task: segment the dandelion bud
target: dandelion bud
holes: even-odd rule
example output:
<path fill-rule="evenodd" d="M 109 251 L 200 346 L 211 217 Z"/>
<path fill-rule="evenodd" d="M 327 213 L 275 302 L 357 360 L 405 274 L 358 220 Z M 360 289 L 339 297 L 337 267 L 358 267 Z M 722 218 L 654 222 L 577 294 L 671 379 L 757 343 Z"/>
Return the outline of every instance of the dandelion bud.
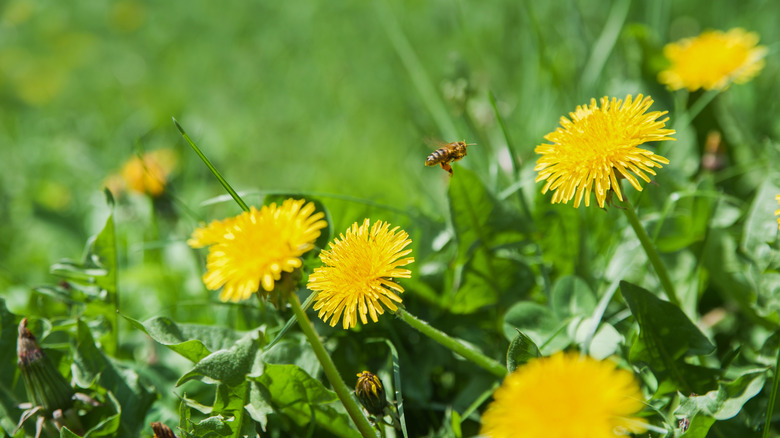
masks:
<path fill-rule="evenodd" d="M 169 427 L 159 422 L 152 422 L 151 424 L 154 434 L 154 438 L 178 438 Z"/>
<path fill-rule="evenodd" d="M 27 318 L 23 318 L 18 328 L 19 335 L 17 345 L 18 365 L 31 403 L 42 408 L 41 414 L 50 417 L 53 412 L 59 409 L 65 411 L 73 405 L 74 390 L 51 361 L 45 354 L 38 344 L 35 337 L 27 327 Z"/>
<path fill-rule="evenodd" d="M 361 404 L 369 414 L 378 417 L 384 416 L 384 412 L 387 402 L 384 388 L 380 379 L 374 374 L 364 370 L 362 373 L 357 374 L 358 379 L 355 390 L 356 395 Z"/>

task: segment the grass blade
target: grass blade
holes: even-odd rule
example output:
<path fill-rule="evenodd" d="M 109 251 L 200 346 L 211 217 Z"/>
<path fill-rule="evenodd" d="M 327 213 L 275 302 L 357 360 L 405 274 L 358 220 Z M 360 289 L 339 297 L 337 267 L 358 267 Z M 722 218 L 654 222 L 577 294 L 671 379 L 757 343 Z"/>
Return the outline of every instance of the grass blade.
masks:
<path fill-rule="evenodd" d="M 215 167 L 199 148 L 190 138 L 182 127 L 175 118 L 171 118 L 180 133 L 217 179 L 225 189 L 242 209 L 244 212 L 249 211 L 249 207 Z"/>

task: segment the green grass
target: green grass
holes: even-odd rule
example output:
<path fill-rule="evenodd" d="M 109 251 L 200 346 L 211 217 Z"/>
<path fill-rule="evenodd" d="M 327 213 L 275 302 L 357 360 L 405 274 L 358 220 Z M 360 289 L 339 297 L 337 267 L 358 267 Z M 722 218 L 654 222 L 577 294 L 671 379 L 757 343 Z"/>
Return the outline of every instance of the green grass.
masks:
<path fill-rule="evenodd" d="M 219 386 L 226 394 L 197 379 L 175 384 L 210 352 L 242 345 L 259 326 L 253 348 L 230 350 L 242 358 L 255 358 L 291 315 L 251 301 L 226 305 L 202 285 L 203 253 L 192 251 L 185 243 L 197 224 L 241 212 L 173 125 L 173 116 L 248 205 L 261 205 L 267 194 L 305 194 L 328 209 L 331 239 L 365 217 L 401 226 L 414 240 L 413 278 L 403 283 L 405 309 L 441 331 L 478 346 L 486 356 L 503 363 L 517 327 L 547 355 L 564 348 L 587 349 L 585 317 L 601 321 L 601 348 L 641 376 L 648 403 L 647 418 L 657 427 L 675 426 L 676 402 L 693 412 L 689 394 L 759 386 L 752 396 L 729 394 L 741 410 L 728 418 L 701 413 L 688 436 L 762 436 L 778 354 L 777 342 L 780 284 L 775 195 L 780 194 L 780 61 L 780 5 L 772 1 L 666 1 L 470 2 L 426 1 L 260 2 L 227 6 L 211 1 L 161 2 L 130 0 L 109 3 L 14 0 L 0 5 L 0 294 L 3 300 L 0 377 L 0 427 L 11 435 L 21 412 L 13 406 L 27 400 L 14 363 L 16 326 L 23 316 L 64 374 L 100 395 L 109 407 L 108 390 L 123 404 L 118 370 L 132 370 L 141 380 L 128 392 L 139 399 L 122 417 L 143 426 L 125 433 L 151 436 L 149 421 L 180 425 L 182 397 L 241 413 L 237 391 L 270 384 L 259 369 L 242 385 Z M 667 110 L 678 140 L 649 147 L 670 160 L 641 194 L 626 184 L 624 189 L 668 270 L 686 316 L 717 349 L 674 362 L 715 370 L 693 374 L 695 391 L 654 391 L 664 379 L 652 362 L 636 360 L 632 348 L 666 338 L 642 338 L 644 315 L 626 301 L 641 302 L 634 286 L 663 298 L 664 291 L 621 210 L 551 205 L 534 178 L 535 149 L 569 112 L 595 98 L 640 93 L 654 97 L 653 110 Z M 349 332 L 323 324 L 308 312 L 348 387 L 358 372 L 372 369 L 389 385 L 393 376 L 392 356 L 382 343 L 364 344 L 368 338 L 388 339 L 396 348 L 408 436 L 474 436 L 497 378 L 388 315 Z M 715 94 L 670 92 L 656 81 L 666 43 L 710 29 L 754 30 L 769 49 L 764 70 L 751 81 Z M 266 436 L 323 436 L 349 434 L 338 427 L 346 418 L 302 333 L 295 326 L 261 363 L 298 366 L 312 377 L 309 395 L 332 401 L 314 406 L 319 421 L 309 435 L 306 406 L 280 407 L 296 397 L 268 400 Z M 103 194 L 104 181 L 139 151 L 171 147 L 180 156 L 165 208 L 140 195 L 122 196 L 110 210 Z M 69 258 L 68 279 L 92 266 L 83 259 L 88 238 L 101 232 L 113 211 L 118 262 L 116 291 L 102 284 L 119 303 L 118 321 L 111 301 L 87 284 L 82 295 L 53 288 L 60 280 L 49 268 Z M 476 144 L 455 167 L 455 175 L 422 165 L 437 141 L 463 140 Z M 700 170 L 701 152 L 709 131 L 722 133 L 725 166 L 713 173 Z M 169 334 L 149 321 L 166 317 L 206 349 L 170 347 Z M 299 378 L 298 369 L 273 368 L 275 378 Z M 73 376 L 72 363 L 83 365 L 84 375 Z M 771 437 L 780 432 L 780 423 L 770 422 Z M 243 413 L 245 434 L 255 425 Z M 209 415 L 191 411 L 195 424 Z M 574 283 L 580 296 L 563 290 Z"/>

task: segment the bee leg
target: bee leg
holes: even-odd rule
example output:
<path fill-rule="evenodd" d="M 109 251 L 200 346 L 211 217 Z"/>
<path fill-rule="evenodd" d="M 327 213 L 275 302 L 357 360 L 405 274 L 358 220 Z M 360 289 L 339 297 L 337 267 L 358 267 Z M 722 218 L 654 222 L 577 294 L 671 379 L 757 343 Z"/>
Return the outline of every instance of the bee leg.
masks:
<path fill-rule="evenodd" d="M 440 164 L 442 168 L 443 169 L 447 171 L 448 171 L 451 176 L 453 175 L 453 171 L 451 166 L 449 164 L 442 162 Z"/>

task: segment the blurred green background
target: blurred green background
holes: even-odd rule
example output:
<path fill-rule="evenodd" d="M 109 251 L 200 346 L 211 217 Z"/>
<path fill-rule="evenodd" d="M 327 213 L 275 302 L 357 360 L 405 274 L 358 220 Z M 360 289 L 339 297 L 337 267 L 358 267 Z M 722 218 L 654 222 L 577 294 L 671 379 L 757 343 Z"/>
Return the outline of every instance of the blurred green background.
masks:
<path fill-rule="evenodd" d="M 576 241 L 577 236 L 551 233 L 538 237 L 556 277 L 575 272 L 593 283 L 602 282 L 608 261 L 587 259 L 607 246 L 617 247 L 615 212 L 587 214 L 564 205 L 552 207 L 534 179 L 535 148 L 569 111 L 595 97 L 647 94 L 656 100 L 651 110 L 667 111 L 675 123 L 675 98 L 656 81 L 664 44 L 711 29 L 743 28 L 757 33 L 769 51 L 766 68 L 748 84 L 732 87 L 688 129 L 657 149 L 674 162 L 657 175 L 663 189 L 643 192 L 655 202 L 694 179 L 709 126 L 722 130 L 728 155 L 743 166 L 718 176 L 718 188 L 746 201 L 764 175 L 754 171 L 778 158 L 780 89 L 778 54 L 780 3 L 776 0 L 582 1 L 459 1 L 221 2 L 194 0 L 185 2 L 12 0 L 0 2 L 0 288 L 14 314 L 53 317 L 67 314 L 58 304 L 30 292 L 33 286 L 57 281 L 48 268 L 62 258 L 79 259 L 87 238 L 101 230 L 109 213 L 103 193 L 107 178 L 141 150 L 174 149 L 179 157 L 168 202 L 180 221 L 153 215 L 161 212 L 140 194 L 122 197 L 115 213 L 120 250 L 120 295 L 122 312 L 139 320 L 162 314 L 180 322 L 229 323 L 246 330 L 250 321 L 281 318 L 248 302 L 245 308 L 215 305 L 217 293 L 205 291 L 197 271 L 202 264 L 184 242 L 198 223 L 239 213 L 232 201 L 210 202 L 225 192 L 179 134 L 170 118 L 175 117 L 248 203 L 259 205 L 265 192 L 314 194 L 329 208 L 335 234 L 367 216 L 402 226 L 414 239 L 415 275 L 423 276 L 452 263 L 435 238 L 448 227 L 447 172 L 422 166 L 437 141 L 465 140 L 477 144 L 457 166 L 472 168 L 492 193 L 523 193 L 543 229 L 551 207 L 555 217 L 594 232 L 579 241 L 594 246 L 585 250 L 559 243 Z M 466 389 L 456 388 L 470 368 L 457 375 L 439 364 L 453 364 L 450 352 L 419 342 L 425 354 L 435 357 L 416 369 L 405 363 L 411 412 L 420 432 L 434 427 L 448 406 L 465 407 L 492 380 L 475 372 Z M 335 359 L 347 370 L 350 357 L 370 357 L 360 336 L 384 336 L 417 342 L 417 333 L 407 328 L 393 329 L 390 318 L 354 331 L 318 327 L 339 349 Z M 484 340 L 474 327 L 499 331 L 501 312 L 449 317 L 452 334 L 479 344 L 499 358 L 506 346 L 503 339 Z M 171 361 L 186 370 L 186 361 L 158 348 L 122 320 L 124 351 L 117 355 L 146 365 Z M 403 298 L 410 308 L 423 308 L 452 291 L 412 279 Z M 493 92 L 521 167 L 518 174 L 511 173 L 511 156 L 489 99 Z M 151 415 L 174 421 L 178 400 L 168 394 L 163 408 Z M 448 310 L 430 306 L 429 321 L 446 320 Z M 158 387 L 170 387 L 178 375 L 162 373 Z M 432 372 L 438 373 L 436 385 L 424 386 Z M 246 318 L 229 318 L 237 308 Z M 415 412 L 415 401 L 427 405 Z"/>
<path fill-rule="evenodd" d="M 493 155 L 508 161 L 486 92 L 493 91 L 527 174 L 534 159 L 533 149 L 557 124 L 558 118 L 594 97 L 642 92 L 656 97 L 655 109 L 671 109 L 671 103 L 653 77 L 662 65 L 661 45 L 708 28 L 723 29 L 739 26 L 759 33 L 762 44 L 777 47 L 780 4 L 774 0 L 732 1 L 619 1 L 495 2 L 435 1 L 247 2 L 226 5 L 208 1 L 154 2 L 127 0 L 109 2 L 3 1 L 0 13 L 0 164 L 0 289 L 21 291 L 45 279 L 48 266 L 61 257 L 78 255 L 86 237 L 98 230 L 106 211 L 101 190 L 106 178 L 139 149 L 175 148 L 181 159 L 174 181 L 175 196 L 197 211 L 198 203 L 223 192 L 181 138 L 170 120 L 175 116 L 237 189 L 328 192 L 358 197 L 441 218 L 448 175 L 421 165 L 432 147 L 429 140 L 478 142 L 462 165 L 481 168 L 489 186 L 500 176 Z M 753 85 L 734 89 L 747 123 L 761 123 L 777 134 L 778 63 L 770 56 L 768 65 Z M 616 18 L 618 26 L 610 36 L 609 22 Z M 771 95 L 756 95 L 754 89 L 769 91 Z"/>

